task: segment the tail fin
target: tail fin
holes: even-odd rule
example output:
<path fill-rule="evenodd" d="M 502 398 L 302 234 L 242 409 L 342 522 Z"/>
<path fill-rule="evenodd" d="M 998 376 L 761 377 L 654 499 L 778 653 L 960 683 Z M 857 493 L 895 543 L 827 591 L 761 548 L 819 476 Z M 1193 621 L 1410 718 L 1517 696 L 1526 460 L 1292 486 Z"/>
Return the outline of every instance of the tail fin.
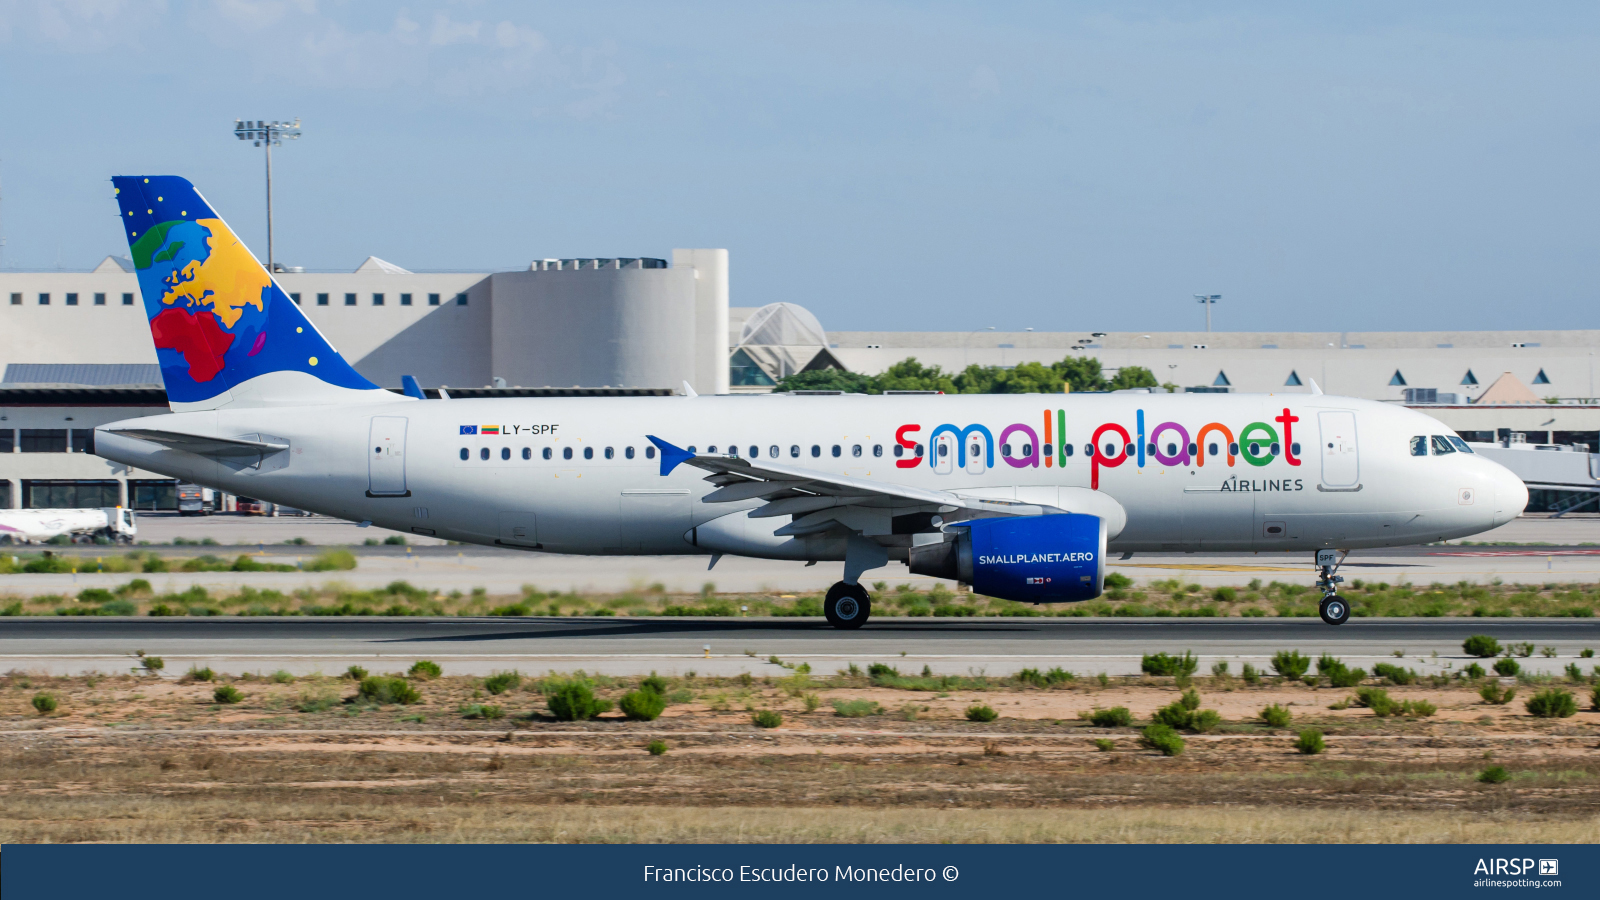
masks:
<path fill-rule="evenodd" d="M 331 346 L 187 179 L 173 176 L 123 176 L 112 178 L 171 408 L 177 411 L 247 406 L 310 405 L 400 399 L 363 378 Z"/>

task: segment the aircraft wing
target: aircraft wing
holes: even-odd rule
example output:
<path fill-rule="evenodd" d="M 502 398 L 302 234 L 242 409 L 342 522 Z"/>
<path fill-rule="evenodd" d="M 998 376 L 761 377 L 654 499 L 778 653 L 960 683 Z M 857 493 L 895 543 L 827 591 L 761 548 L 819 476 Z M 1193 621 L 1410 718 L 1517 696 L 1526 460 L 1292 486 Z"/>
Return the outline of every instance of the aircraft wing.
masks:
<path fill-rule="evenodd" d="M 1035 515 L 1059 510 L 1011 500 L 966 497 L 953 493 L 823 472 L 799 466 L 736 457 L 695 455 L 653 436 L 646 436 L 662 451 L 661 470 L 664 476 L 682 463 L 712 473 L 704 479 L 718 486 L 702 502 L 721 503 L 762 499 L 765 504 L 750 513 L 750 518 L 796 516 L 794 521 L 774 531 L 780 535 L 800 535 L 829 529 L 837 523 L 869 533 L 890 533 L 889 521 L 893 515 L 922 511 L 945 514 L 946 521 L 989 516 Z"/>
<path fill-rule="evenodd" d="M 261 456 L 289 449 L 289 444 L 236 438 L 226 438 L 197 435 L 157 429 L 115 429 L 109 433 L 165 445 L 171 448 L 205 456 L 247 457 L 252 456 Z"/>

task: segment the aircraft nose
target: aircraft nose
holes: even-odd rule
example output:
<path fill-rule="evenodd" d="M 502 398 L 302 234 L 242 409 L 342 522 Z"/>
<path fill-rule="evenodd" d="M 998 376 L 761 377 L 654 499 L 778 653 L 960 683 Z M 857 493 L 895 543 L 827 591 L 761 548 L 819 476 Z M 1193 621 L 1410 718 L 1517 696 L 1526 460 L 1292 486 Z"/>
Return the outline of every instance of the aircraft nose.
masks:
<path fill-rule="evenodd" d="M 1502 525 L 1518 517 L 1528 504 L 1529 498 L 1529 491 L 1522 479 L 1505 467 L 1497 465 L 1498 470 L 1494 480 L 1495 498 L 1493 522 L 1495 526 Z"/>

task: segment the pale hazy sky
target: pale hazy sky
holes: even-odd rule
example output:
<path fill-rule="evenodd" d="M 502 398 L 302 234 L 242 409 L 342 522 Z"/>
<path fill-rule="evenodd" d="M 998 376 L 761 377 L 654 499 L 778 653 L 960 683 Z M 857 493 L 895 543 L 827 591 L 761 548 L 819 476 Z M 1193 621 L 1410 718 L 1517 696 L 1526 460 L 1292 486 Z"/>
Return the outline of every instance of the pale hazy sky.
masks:
<path fill-rule="evenodd" d="M 1592 4 L 1276 4 L 512 3 L 158 2 L 0 2 L 0 215 L 6 268 L 88 268 L 108 253 L 125 254 L 108 179 L 113 174 L 179 174 L 191 178 L 261 256 L 266 256 L 261 153 L 231 138 L 234 118 L 302 118 L 306 136 L 276 156 L 279 261 L 346 271 L 371 253 L 412 269 L 507 270 L 545 256 L 668 256 L 673 246 L 729 247 L 734 303 L 801 302 L 831 329 L 1141 330 L 1201 327 L 1194 292 L 1220 293 L 1218 330 L 1591 328 L 1596 326 L 1600 9 Z"/>

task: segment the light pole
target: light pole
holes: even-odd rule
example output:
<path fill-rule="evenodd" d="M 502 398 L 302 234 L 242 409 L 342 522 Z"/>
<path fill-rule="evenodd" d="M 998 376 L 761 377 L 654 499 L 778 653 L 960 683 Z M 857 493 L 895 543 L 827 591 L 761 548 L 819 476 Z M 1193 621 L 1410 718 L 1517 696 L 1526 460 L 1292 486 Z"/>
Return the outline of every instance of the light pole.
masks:
<path fill-rule="evenodd" d="M 1212 329 L 1211 324 L 1211 307 L 1220 299 L 1222 295 L 1193 295 L 1197 301 L 1205 307 L 1206 317 L 1206 331 L 1209 335 Z"/>
<path fill-rule="evenodd" d="M 296 139 L 302 134 L 298 117 L 291 123 L 275 121 L 269 122 L 257 120 L 252 121 L 236 120 L 234 132 L 239 141 L 253 141 L 256 147 L 265 147 L 267 214 L 267 251 L 269 272 L 277 272 L 274 260 L 272 202 L 272 146 L 281 146 L 283 138 Z"/>

